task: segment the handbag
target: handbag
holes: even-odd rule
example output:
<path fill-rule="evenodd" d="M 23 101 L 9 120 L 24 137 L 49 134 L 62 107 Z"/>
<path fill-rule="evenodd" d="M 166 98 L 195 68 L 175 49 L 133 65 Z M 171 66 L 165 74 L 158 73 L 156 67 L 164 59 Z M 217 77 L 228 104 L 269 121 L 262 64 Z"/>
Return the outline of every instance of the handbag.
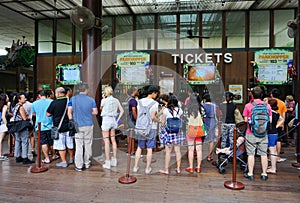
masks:
<path fill-rule="evenodd" d="M 234 111 L 235 123 L 238 124 L 242 122 L 244 122 L 244 120 L 238 108 L 237 107 Z"/>
<path fill-rule="evenodd" d="M 59 124 L 58 127 L 54 126 L 52 126 L 51 131 L 51 138 L 54 140 L 58 140 L 59 138 L 59 130 L 61 126 L 67 110 L 68 104 L 68 100 L 67 98 L 67 102 L 65 110 L 63 116 L 62 116 Z"/>
<path fill-rule="evenodd" d="M 23 120 L 15 121 L 17 115 L 21 106 L 22 105 L 20 105 L 17 110 L 15 114 L 14 121 L 9 121 L 7 124 L 8 133 L 14 133 L 23 131 L 29 128 L 32 128 L 33 126 L 31 122 L 27 120 Z"/>
<path fill-rule="evenodd" d="M 188 135 L 191 137 L 202 137 L 206 136 L 206 130 L 205 125 L 197 126 L 188 125 Z"/>
<path fill-rule="evenodd" d="M 7 123 L 8 132 L 10 133 L 14 133 L 23 131 L 29 128 L 32 128 L 32 125 L 30 121 L 25 120 L 22 120 L 18 121 L 11 121 Z"/>

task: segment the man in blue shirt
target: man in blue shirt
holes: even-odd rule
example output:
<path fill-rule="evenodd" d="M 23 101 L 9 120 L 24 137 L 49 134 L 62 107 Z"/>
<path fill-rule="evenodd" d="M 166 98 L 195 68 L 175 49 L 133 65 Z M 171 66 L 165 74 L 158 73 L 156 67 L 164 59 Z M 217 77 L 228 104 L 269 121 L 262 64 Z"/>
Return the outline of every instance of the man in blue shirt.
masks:
<path fill-rule="evenodd" d="M 44 155 L 45 159 L 42 160 L 43 163 L 49 164 L 50 162 L 49 153 L 49 149 L 53 147 L 53 139 L 51 139 L 51 138 L 52 116 L 48 117 L 46 114 L 47 110 L 53 100 L 51 98 L 54 94 L 52 90 L 44 90 L 40 92 L 40 99 L 34 102 L 33 102 L 31 111 L 33 116 L 36 116 L 35 128 L 37 132 L 38 130 L 38 123 L 41 122 L 40 143 L 42 147 L 42 151 Z"/>
<path fill-rule="evenodd" d="M 93 129 L 92 115 L 97 115 L 98 113 L 97 107 L 94 99 L 88 96 L 88 85 L 84 83 L 78 85 L 76 88 L 79 93 L 78 95 L 72 97 L 69 102 L 68 107 L 68 116 L 70 120 L 74 119 L 75 123 L 77 123 L 79 130 L 75 135 L 75 143 L 76 147 L 75 156 L 75 170 L 82 171 L 83 167 L 88 168 L 90 167 L 92 154 Z"/>

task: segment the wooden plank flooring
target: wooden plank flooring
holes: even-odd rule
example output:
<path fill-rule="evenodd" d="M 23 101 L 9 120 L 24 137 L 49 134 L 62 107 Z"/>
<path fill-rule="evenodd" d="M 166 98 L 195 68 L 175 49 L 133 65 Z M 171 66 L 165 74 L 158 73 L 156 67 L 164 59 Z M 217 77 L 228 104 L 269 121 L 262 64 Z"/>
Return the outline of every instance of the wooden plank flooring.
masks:
<path fill-rule="evenodd" d="M 93 166 L 88 170 L 78 172 L 74 170 L 74 164 L 65 169 L 55 167 L 56 162 L 52 162 L 49 166 L 49 170 L 43 173 L 30 173 L 30 167 L 15 163 L 15 158 L 0 162 L 0 201 L 5 202 L 116 202 L 222 202 L 227 203 L 238 202 L 299 202 L 300 196 L 299 190 L 300 186 L 299 170 L 290 165 L 296 160 L 294 154 L 294 148 L 282 148 L 285 152 L 282 156 L 288 158 L 288 160 L 278 164 L 278 171 L 277 175 L 269 175 L 269 179 L 266 183 L 260 180 L 260 161 L 256 158 L 255 177 L 255 181 L 251 182 L 244 178 L 241 170 L 237 168 L 237 181 L 242 182 L 245 186 L 244 190 L 236 191 L 227 189 L 223 186 L 224 181 L 231 180 L 231 164 L 225 167 L 227 171 L 226 174 L 219 174 L 215 166 L 203 159 L 201 174 L 189 174 L 183 171 L 179 176 L 175 172 L 175 164 L 172 165 L 170 176 L 159 174 L 158 170 L 163 167 L 164 156 L 163 152 L 155 153 L 153 157 L 157 160 L 152 166 L 154 172 L 150 175 L 145 175 L 144 170 L 145 164 L 141 159 L 140 164 L 140 170 L 138 174 L 129 173 L 137 178 L 137 182 L 129 185 L 119 183 L 118 179 L 125 174 L 127 156 L 125 152 L 119 151 L 118 158 L 119 165 L 109 170 L 103 169 L 97 157 L 93 160 Z M 186 155 L 183 155 L 182 170 L 187 166 L 187 160 Z M 93 146 L 98 149 L 99 142 Z M 173 164 L 176 158 L 172 157 Z M 130 165 L 133 166 L 133 158 Z M 185 149 L 181 150 L 184 154 Z"/>

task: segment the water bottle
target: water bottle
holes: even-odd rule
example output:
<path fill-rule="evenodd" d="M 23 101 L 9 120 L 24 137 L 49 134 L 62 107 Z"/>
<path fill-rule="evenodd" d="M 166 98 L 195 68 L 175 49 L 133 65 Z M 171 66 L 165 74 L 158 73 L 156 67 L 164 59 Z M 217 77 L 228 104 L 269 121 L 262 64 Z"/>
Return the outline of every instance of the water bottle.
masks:
<path fill-rule="evenodd" d="M 248 124 L 251 125 L 252 125 L 252 121 L 251 118 L 248 118 Z"/>

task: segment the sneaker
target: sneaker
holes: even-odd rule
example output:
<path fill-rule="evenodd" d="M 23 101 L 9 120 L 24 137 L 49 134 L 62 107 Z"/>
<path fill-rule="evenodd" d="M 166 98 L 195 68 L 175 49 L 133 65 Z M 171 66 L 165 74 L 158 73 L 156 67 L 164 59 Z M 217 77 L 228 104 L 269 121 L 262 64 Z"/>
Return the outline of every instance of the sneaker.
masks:
<path fill-rule="evenodd" d="M 69 164 L 73 164 L 74 163 L 74 159 L 70 159 L 69 162 Z"/>
<path fill-rule="evenodd" d="M 111 166 L 116 167 L 117 165 L 117 159 L 115 158 L 111 158 L 111 163 L 110 161 Z"/>
<path fill-rule="evenodd" d="M 281 158 L 277 160 L 277 163 L 283 162 L 287 160 L 286 158 Z"/>
<path fill-rule="evenodd" d="M 254 181 L 254 176 L 252 175 L 247 174 L 249 173 L 244 173 L 244 177 L 250 180 L 250 181 Z"/>
<path fill-rule="evenodd" d="M 18 163 L 23 162 L 23 158 L 21 156 L 16 158 L 16 163 Z"/>
<path fill-rule="evenodd" d="M 105 160 L 105 163 L 101 166 L 105 169 L 110 169 L 111 168 L 111 164 L 109 160 Z"/>
<path fill-rule="evenodd" d="M 0 156 L 0 161 L 4 161 L 10 159 L 8 157 L 4 156 Z"/>
<path fill-rule="evenodd" d="M 85 169 L 88 169 L 92 166 L 90 164 L 86 164 L 85 167 Z"/>
<path fill-rule="evenodd" d="M 75 170 L 81 172 L 82 170 L 82 168 L 75 167 Z"/>
<path fill-rule="evenodd" d="M 23 162 L 24 166 L 26 164 L 31 164 L 36 162 L 34 161 L 29 160 L 31 159 L 26 158 L 24 158 L 22 162 Z"/>
<path fill-rule="evenodd" d="M 134 167 L 132 171 L 135 173 L 137 173 L 139 171 L 139 167 Z"/>
<path fill-rule="evenodd" d="M 150 167 L 147 169 L 146 167 L 145 172 L 146 174 L 150 174 L 152 170 L 152 168 Z"/>
<path fill-rule="evenodd" d="M 261 175 L 261 180 L 263 181 L 267 181 L 268 180 L 268 176 L 266 175 Z"/>
<path fill-rule="evenodd" d="M 135 159 L 135 154 L 131 154 L 130 157 L 133 159 Z"/>
<path fill-rule="evenodd" d="M 66 163 L 60 162 L 55 164 L 57 165 L 55 166 L 59 167 L 63 167 L 64 168 L 68 167 L 68 163 L 64 162 Z"/>

